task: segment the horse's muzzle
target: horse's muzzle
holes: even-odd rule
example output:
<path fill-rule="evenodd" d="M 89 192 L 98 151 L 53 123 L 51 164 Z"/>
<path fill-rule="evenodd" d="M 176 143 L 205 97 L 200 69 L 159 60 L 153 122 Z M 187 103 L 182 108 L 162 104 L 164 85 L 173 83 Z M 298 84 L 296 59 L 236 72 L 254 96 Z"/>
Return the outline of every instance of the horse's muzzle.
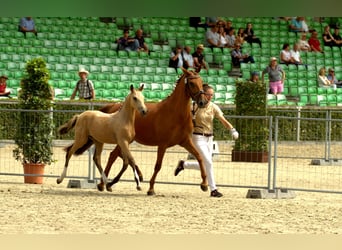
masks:
<path fill-rule="evenodd" d="M 148 113 L 148 109 L 142 109 L 141 111 L 140 109 L 140 114 L 143 116 L 147 114 Z"/>
<path fill-rule="evenodd" d="M 207 105 L 208 101 L 205 99 L 201 99 L 197 101 L 197 104 L 199 108 L 203 108 Z"/>

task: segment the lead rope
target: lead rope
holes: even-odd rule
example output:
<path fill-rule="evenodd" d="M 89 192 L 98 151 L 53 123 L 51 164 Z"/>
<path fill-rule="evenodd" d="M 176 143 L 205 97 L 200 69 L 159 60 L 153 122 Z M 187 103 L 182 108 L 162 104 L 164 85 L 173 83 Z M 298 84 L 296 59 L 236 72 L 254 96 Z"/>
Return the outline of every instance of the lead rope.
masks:
<path fill-rule="evenodd" d="M 198 109 L 198 107 L 195 108 L 196 103 L 195 102 L 194 100 L 193 103 L 193 107 L 191 111 L 192 115 L 192 118 L 193 126 L 196 127 L 196 122 L 195 121 L 196 117 L 196 113 Z"/>

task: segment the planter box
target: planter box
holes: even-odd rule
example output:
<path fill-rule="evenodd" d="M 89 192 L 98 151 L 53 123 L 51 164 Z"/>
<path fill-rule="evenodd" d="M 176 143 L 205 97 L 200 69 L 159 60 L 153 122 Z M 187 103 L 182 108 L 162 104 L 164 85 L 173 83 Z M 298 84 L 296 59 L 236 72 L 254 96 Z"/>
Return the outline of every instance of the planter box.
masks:
<path fill-rule="evenodd" d="M 232 153 L 232 161 L 239 162 L 268 162 L 268 152 L 260 152 L 242 151 L 237 151 L 233 150 Z"/>
<path fill-rule="evenodd" d="M 24 176 L 24 183 L 33 184 L 42 184 L 43 182 L 44 169 L 45 165 L 43 164 L 23 164 L 24 170 L 24 174 L 33 174 L 38 176 Z"/>

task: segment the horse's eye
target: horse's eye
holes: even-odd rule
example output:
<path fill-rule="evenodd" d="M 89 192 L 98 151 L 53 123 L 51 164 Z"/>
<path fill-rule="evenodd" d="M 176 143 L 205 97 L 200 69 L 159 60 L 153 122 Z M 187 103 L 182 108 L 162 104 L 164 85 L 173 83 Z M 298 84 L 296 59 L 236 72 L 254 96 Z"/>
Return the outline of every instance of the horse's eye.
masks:
<path fill-rule="evenodd" d="M 137 97 L 133 97 L 133 100 L 136 101 L 137 99 Z"/>

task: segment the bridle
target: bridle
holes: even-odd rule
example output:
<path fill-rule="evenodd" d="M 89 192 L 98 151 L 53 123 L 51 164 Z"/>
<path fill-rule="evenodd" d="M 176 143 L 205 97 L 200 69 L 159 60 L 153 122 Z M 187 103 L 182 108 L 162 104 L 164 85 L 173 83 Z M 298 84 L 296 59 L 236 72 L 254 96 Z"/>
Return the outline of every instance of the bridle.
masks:
<path fill-rule="evenodd" d="M 185 80 L 185 83 L 187 91 L 189 94 L 192 100 L 197 102 L 197 100 L 200 96 L 205 94 L 203 90 L 199 90 L 198 92 L 194 93 L 193 94 L 191 90 L 190 89 L 189 84 L 187 84 L 189 79 L 193 79 L 200 78 L 200 76 L 198 75 L 193 75 L 189 76 L 186 76 L 184 82 Z"/>

